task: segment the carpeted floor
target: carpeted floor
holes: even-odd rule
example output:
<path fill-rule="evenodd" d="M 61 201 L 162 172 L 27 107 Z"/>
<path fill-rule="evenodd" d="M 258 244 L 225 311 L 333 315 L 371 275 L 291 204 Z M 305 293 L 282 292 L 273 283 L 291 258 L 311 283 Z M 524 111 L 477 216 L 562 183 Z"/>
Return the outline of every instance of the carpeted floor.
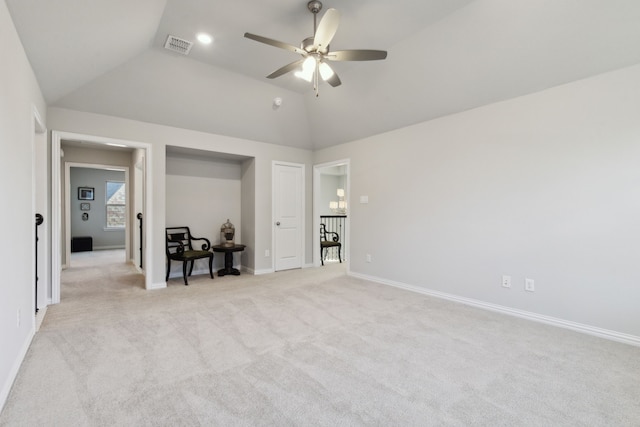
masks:
<path fill-rule="evenodd" d="M 63 273 L 62 304 L 49 307 L 43 327 L 34 339 L 0 419 L 1 426 L 267 426 L 471 426 L 640 426 L 640 348 L 449 302 L 345 276 L 344 263 L 259 276 L 194 277 L 186 288 L 180 278 L 171 280 L 166 290 L 144 291 L 142 277 L 126 264 L 114 262 L 102 266 L 80 265 Z"/>

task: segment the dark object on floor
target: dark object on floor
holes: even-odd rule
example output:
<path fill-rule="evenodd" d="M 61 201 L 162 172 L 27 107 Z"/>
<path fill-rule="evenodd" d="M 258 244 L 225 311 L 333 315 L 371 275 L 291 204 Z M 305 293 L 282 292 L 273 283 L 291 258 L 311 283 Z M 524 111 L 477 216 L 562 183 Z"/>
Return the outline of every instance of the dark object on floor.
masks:
<path fill-rule="evenodd" d="M 218 276 L 231 275 L 240 275 L 240 270 L 233 268 L 233 252 L 239 252 L 244 251 L 245 245 L 240 244 L 236 244 L 232 246 L 227 246 L 223 244 L 219 244 L 221 245 L 216 245 L 212 248 L 214 252 L 224 252 L 225 256 L 225 261 L 223 269 L 218 270 Z"/>
<path fill-rule="evenodd" d="M 183 276 L 185 285 L 188 285 L 187 276 L 191 276 L 195 260 L 209 258 L 209 269 L 211 278 L 214 278 L 212 269 L 214 253 L 210 251 L 211 246 L 210 241 L 206 238 L 198 238 L 191 235 L 189 227 L 170 227 L 166 228 L 166 243 L 167 269 L 166 280 L 169 279 L 171 260 L 182 261 L 183 265 Z M 194 250 L 192 242 L 198 240 L 205 242 L 201 246 L 201 250 Z M 187 266 L 190 262 L 190 267 L 187 275 Z"/>
<path fill-rule="evenodd" d="M 321 262 L 324 266 L 324 257 L 325 259 L 329 248 L 336 247 L 338 248 L 338 257 L 341 264 L 341 248 L 340 237 L 337 232 L 331 232 L 326 230 L 326 224 L 320 224 L 320 235 L 321 257 Z"/>
<path fill-rule="evenodd" d="M 93 250 L 92 245 L 92 236 L 82 236 L 80 237 L 73 237 L 71 240 L 71 252 L 76 252 L 91 251 Z"/>

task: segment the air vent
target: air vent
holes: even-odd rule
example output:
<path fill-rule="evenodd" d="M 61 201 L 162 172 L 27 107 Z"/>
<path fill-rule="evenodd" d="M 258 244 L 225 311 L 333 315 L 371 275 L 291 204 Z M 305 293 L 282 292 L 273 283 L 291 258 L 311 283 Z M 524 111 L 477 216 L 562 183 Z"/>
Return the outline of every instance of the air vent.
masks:
<path fill-rule="evenodd" d="M 184 55 L 188 55 L 193 45 L 193 43 L 189 41 L 176 37 L 172 35 L 168 35 L 166 42 L 164 46 L 167 49 Z"/>

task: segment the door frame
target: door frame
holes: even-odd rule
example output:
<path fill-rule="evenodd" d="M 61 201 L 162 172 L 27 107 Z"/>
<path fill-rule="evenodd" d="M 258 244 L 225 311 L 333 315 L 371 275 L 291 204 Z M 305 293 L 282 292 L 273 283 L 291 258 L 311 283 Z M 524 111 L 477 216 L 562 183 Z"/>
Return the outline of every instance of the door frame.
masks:
<path fill-rule="evenodd" d="M 43 156 L 45 165 L 48 161 L 47 156 L 47 129 L 41 116 L 36 106 L 32 104 L 33 127 L 32 132 L 31 148 L 32 154 L 31 158 L 32 164 L 32 221 L 34 221 L 36 213 L 41 213 L 44 217 L 41 234 L 36 232 L 35 227 L 31 227 L 33 243 L 38 233 L 38 243 L 34 245 L 32 268 L 32 275 L 35 281 L 32 289 L 34 306 L 32 311 L 33 315 L 32 319 L 34 330 L 37 330 L 44 317 L 50 302 L 49 297 L 50 277 L 51 277 L 48 260 L 50 239 L 49 235 L 51 228 L 51 218 L 48 218 L 47 183 L 38 181 L 39 175 L 37 171 L 37 159 Z M 38 205 L 43 206 L 43 212 L 38 212 Z M 43 176 L 48 179 L 46 170 Z M 38 263 L 36 269 L 35 259 Z M 36 281 L 36 270 L 38 272 Z"/>
<path fill-rule="evenodd" d="M 271 231 L 272 229 L 271 239 L 272 271 L 276 272 L 276 263 L 277 255 L 275 250 L 276 246 L 275 238 L 276 224 L 275 212 L 276 198 L 276 185 L 275 172 L 276 166 L 284 166 L 301 168 L 301 195 L 300 202 L 301 206 L 300 237 L 300 250 L 301 268 L 305 268 L 306 252 L 305 248 L 306 246 L 306 226 L 305 228 L 306 220 L 305 202 L 306 200 L 306 165 L 302 163 L 296 163 L 274 160 L 272 163 L 272 194 L 271 203 L 272 207 L 271 222 Z"/>
<path fill-rule="evenodd" d="M 320 239 L 319 228 L 320 230 L 320 212 L 319 208 L 320 204 L 321 184 L 321 170 L 326 168 L 345 165 L 346 183 L 346 197 L 347 207 L 351 207 L 348 212 L 352 211 L 350 179 L 350 158 L 317 164 L 313 166 L 313 234 L 313 265 L 318 268 L 321 264 Z M 350 251 L 351 246 L 350 241 L 350 233 L 351 227 L 350 223 L 351 215 L 349 212 L 345 222 L 345 231 L 344 240 L 347 251 Z M 345 253 L 347 274 L 350 272 L 350 253 Z"/>
<path fill-rule="evenodd" d="M 150 208 L 153 204 L 152 171 L 152 152 L 150 143 L 128 140 L 123 140 L 99 136 L 52 130 L 51 135 L 51 187 L 52 191 L 51 200 L 51 222 L 52 226 L 51 235 L 51 300 L 52 304 L 60 303 L 60 287 L 62 266 L 61 261 L 62 224 L 62 208 L 61 161 L 62 153 L 61 144 L 63 140 L 90 142 L 103 145 L 112 144 L 118 144 L 133 148 L 145 150 L 145 181 L 146 185 L 144 197 L 144 229 L 146 245 L 144 251 L 144 265 L 148 267 L 142 272 L 145 276 L 145 289 L 153 289 L 152 274 L 154 262 L 151 250 L 153 246 L 153 216 Z"/>

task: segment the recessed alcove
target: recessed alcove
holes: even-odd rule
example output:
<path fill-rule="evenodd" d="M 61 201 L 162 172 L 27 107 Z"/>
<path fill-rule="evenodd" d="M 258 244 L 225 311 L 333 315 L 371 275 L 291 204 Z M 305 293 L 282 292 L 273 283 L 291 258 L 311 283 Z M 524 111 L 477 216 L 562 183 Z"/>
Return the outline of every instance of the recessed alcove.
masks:
<path fill-rule="evenodd" d="M 220 227 L 228 219 L 233 223 L 236 229 L 235 241 L 253 248 L 255 241 L 254 223 L 255 201 L 255 187 L 254 158 L 246 156 L 173 146 L 166 146 L 166 192 L 165 223 L 167 227 L 180 226 L 189 226 L 193 236 L 208 238 L 213 246 L 220 243 Z M 234 266 L 253 269 L 252 255 L 253 249 L 234 254 Z M 205 260 L 197 260 L 193 274 L 209 273 Z M 182 272 L 180 263 L 172 263 L 170 277 L 182 277 Z M 213 262 L 216 270 L 223 267 L 224 257 L 217 253 Z"/>

